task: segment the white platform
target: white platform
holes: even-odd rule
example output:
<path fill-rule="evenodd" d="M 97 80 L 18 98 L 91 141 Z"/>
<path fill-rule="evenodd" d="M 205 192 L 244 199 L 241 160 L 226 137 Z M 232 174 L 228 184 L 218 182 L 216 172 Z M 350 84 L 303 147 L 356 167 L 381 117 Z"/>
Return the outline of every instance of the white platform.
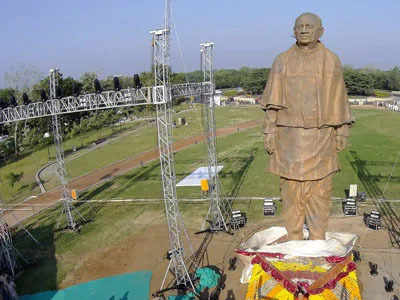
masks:
<path fill-rule="evenodd" d="M 177 187 L 192 186 L 200 186 L 200 181 L 201 179 L 205 179 L 209 180 L 208 168 L 206 167 L 200 167 L 183 179 L 177 184 Z M 222 170 L 223 166 L 217 166 L 217 171 L 218 173 Z M 214 176 L 214 174 L 211 175 Z"/>

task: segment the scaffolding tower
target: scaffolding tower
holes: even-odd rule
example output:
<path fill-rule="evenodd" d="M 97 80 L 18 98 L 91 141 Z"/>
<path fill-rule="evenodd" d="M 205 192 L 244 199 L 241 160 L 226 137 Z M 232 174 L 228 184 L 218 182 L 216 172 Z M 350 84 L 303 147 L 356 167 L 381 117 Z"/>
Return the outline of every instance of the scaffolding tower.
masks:
<path fill-rule="evenodd" d="M 208 193 L 210 201 L 209 209 L 206 220 L 209 224 L 211 231 L 224 231 L 228 232 L 228 223 L 231 213 L 231 207 L 229 201 L 221 196 L 221 187 L 218 175 L 218 171 L 216 143 L 215 103 L 214 98 L 215 88 L 213 64 L 213 53 L 214 43 L 210 42 L 200 44 L 201 64 L 201 70 L 203 74 L 203 84 L 208 84 L 211 88 L 207 90 L 203 89 L 201 94 L 203 106 L 203 126 L 207 149 L 207 162 L 209 178 L 209 189 Z"/>
<path fill-rule="evenodd" d="M 184 261 L 185 255 L 182 238 L 184 231 L 183 220 L 179 212 L 178 203 L 176 192 L 176 177 L 172 144 L 173 113 L 171 92 L 169 82 L 169 36 L 170 32 L 169 21 L 170 12 L 169 1 L 165 0 L 164 28 L 159 30 L 151 31 L 152 36 L 153 56 L 152 60 L 155 84 L 153 91 L 153 101 L 156 106 L 157 118 L 158 141 L 164 202 L 169 234 L 170 249 L 167 256 L 170 260 L 167 270 L 161 285 L 161 290 L 163 289 L 168 272 L 171 270 L 175 277 L 175 286 L 178 288 L 194 288 L 192 280 L 189 274 Z"/>
<path fill-rule="evenodd" d="M 16 258 L 11 236 L 8 225 L 4 220 L 3 215 L 3 210 L 4 209 L 0 208 L 0 249 L 1 253 L 0 254 L 0 270 L 7 270 L 13 278 L 15 276 L 16 262 Z"/>
<path fill-rule="evenodd" d="M 67 175 L 65 166 L 64 155 L 64 151 L 62 142 L 61 125 L 59 118 L 57 114 L 52 114 L 52 126 L 54 139 L 56 162 L 56 172 L 60 180 L 62 187 L 63 214 L 65 214 L 67 222 L 67 228 L 74 231 L 78 229 L 77 223 L 74 218 L 73 212 L 71 192 L 67 186 Z M 50 99 L 57 99 L 57 91 L 59 75 L 59 69 L 51 69 L 49 73 L 49 77 Z"/>

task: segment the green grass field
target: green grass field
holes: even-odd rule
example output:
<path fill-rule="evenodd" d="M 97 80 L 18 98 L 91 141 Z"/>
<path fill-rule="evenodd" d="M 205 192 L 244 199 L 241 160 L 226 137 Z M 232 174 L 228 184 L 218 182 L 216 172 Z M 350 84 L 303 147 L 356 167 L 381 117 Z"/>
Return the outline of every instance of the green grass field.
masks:
<path fill-rule="evenodd" d="M 38 169 L 49 161 L 49 153 L 50 155 L 50 161 L 54 160 L 55 154 L 54 146 L 52 144 L 49 148 L 45 147 L 38 151 L 31 153 L 17 161 L 8 164 L 0 168 L 0 181 L 1 179 L 0 194 L 3 201 L 7 203 L 20 201 L 29 196 L 39 194 L 40 190 L 36 182 L 34 177 Z M 73 147 L 80 148 L 85 148 L 101 137 L 110 137 L 121 133 L 129 129 L 139 126 L 140 123 L 134 123 L 115 128 L 108 127 L 98 131 L 90 131 L 73 138 L 65 141 L 63 145 L 65 153 L 67 154 L 72 152 Z M 7 183 L 6 176 L 10 172 L 18 173 L 23 172 L 23 177 L 21 181 L 17 183 L 12 187 Z"/>
<path fill-rule="evenodd" d="M 43 243 L 42 247 L 35 247 L 20 230 L 15 237 L 15 244 L 25 255 L 35 258 L 37 264 L 26 269 L 17 282 L 18 289 L 23 294 L 57 288 L 61 282 L 79 266 L 81 256 L 85 253 L 115 245 L 132 235 L 145 229 L 146 224 L 142 222 L 149 215 L 154 214 L 163 217 L 146 222 L 163 222 L 164 218 L 162 201 L 149 204 L 82 204 L 78 208 L 83 215 L 94 220 L 84 226 L 80 234 L 53 231 L 65 225 L 64 217 L 60 216 L 60 208 L 48 210 L 28 221 L 27 226 L 36 237 Z M 399 157 L 400 131 L 396 129 L 400 115 L 396 113 L 368 110 L 354 110 L 356 122 L 352 129 L 349 148 L 339 154 L 342 171 L 335 176 L 333 196 L 344 197 L 344 190 L 352 183 L 358 183 L 360 191 L 367 191 L 371 197 L 381 197 L 383 193 L 389 199 L 400 199 L 400 165 L 395 164 Z M 268 159 L 263 149 L 262 134 L 259 127 L 218 138 L 217 145 L 219 163 L 225 166 L 220 174 L 224 195 L 242 197 L 263 197 L 279 195 L 279 182 L 278 177 L 268 173 L 265 169 Z M 87 191 L 81 195 L 81 199 L 161 198 L 162 193 L 160 179 L 159 161 L 154 162 L 126 173 Z M 178 181 L 206 162 L 204 144 L 197 144 L 177 153 L 175 157 L 177 178 Z M 262 210 L 262 200 L 235 200 L 232 208 L 244 210 L 252 223 L 263 219 Z M 180 203 L 181 212 L 186 220 L 191 220 L 195 217 L 201 219 L 207 214 L 207 202 L 196 204 Z M 219 111 L 217 116 L 226 115 L 225 122 L 236 122 L 243 121 L 251 117 L 258 118 L 256 110 L 235 110 L 228 108 L 226 114 Z M 202 198 L 199 187 L 177 188 L 178 198 Z M 340 213 L 340 203 L 333 203 L 332 214 Z M 178 138 L 197 131 L 179 133 L 179 127 L 175 132 Z M 367 202 L 365 210 L 373 207 L 372 202 Z M 218 125 L 229 126 L 220 119 Z M 398 205 L 393 205 L 394 210 L 398 210 Z M 185 222 L 189 227 L 194 225 L 189 222 Z"/>
<path fill-rule="evenodd" d="M 70 153 L 74 145 L 78 148 L 86 147 L 101 137 L 110 137 L 119 135 L 119 137 L 93 151 L 83 151 L 82 155 L 78 159 L 70 160 L 66 159 L 66 166 L 69 178 L 80 176 L 94 170 L 154 148 L 157 144 L 157 132 L 155 127 L 148 127 L 129 134 L 125 134 L 127 130 L 131 130 L 141 126 L 144 122 L 138 122 L 125 125 L 121 128 L 116 128 L 121 131 L 116 135 L 115 129 L 109 128 L 105 128 L 98 131 L 89 132 L 71 139 L 65 141 L 64 146 L 65 153 Z M 32 153 L 21 159 L 0 168 L 0 179 L 2 183 L 0 187 L 0 194 L 4 202 L 9 203 L 18 202 L 31 195 L 36 195 L 40 193 L 40 189 L 37 185 L 34 177 L 37 170 L 48 162 L 48 148 Z M 216 109 L 217 121 L 217 127 L 229 127 L 239 123 L 262 118 L 262 112 L 258 107 L 242 108 L 225 107 Z M 185 111 L 175 117 L 182 116 L 186 118 L 188 125 L 174 128 L 174 139 L 178 140 L 182 138 L 200 134 L 202 133 L 201 113 L 200 106 L 196 105 L 195 110 Z M 7 183 L 6 176 L 10 171 L 15 173 L 24 172 L 23 179 L 12 187 Z M 50 180 L 45 183 L 45 188 L 50 189 L 59 183 L 55 176 L 50 176 Z M 182 105 L 176 108 L 178 112 L 187 109 L 188 105 Z M 50 155 L 54 160 L 54 151 L 53 146 L 50 149 Z"/>
<path fill-rule="evenodd" d="M 382 197 L 383 193 L 387 199 L 400 199 L 400 159 L 396 165 L 396 161 L 399 157 L 400 132 L 394 129 L 400 116 L 396 113 L 354 110 L 354 114 L 357 120 L 351 131 L 351 137 L 349 141 L 349 147 L 339 155 L 342 170 L 334 177 L 334 196 L 343 197 L 350 184 L 359 184 L 359 190 L 368 192 L 370 197 Z M 218 160 L 224 167 L 220 174 L 224 193 L 228 196 L 255 197 L 279 196 L 279 178 L 265 171 L 268 158 L 264 153 L 261 131 L 259 127 L 226 137 L 218 138 L 217 146 L 218 154 Z M 87 192 L 83 195 L 85 199 L 136 198 L 161 198 L 159 162 L 156 161 L 148 165 L 131 171 Z M 206 164 L 205 151 L 205 146 L 200 144 L 175 154 L 177 181 L 188 175 L 198 167 Z M 185 187 L 178 189 L 178 196 L 185 198 L 199 198 L 201 194 L 198 188 Z"/>

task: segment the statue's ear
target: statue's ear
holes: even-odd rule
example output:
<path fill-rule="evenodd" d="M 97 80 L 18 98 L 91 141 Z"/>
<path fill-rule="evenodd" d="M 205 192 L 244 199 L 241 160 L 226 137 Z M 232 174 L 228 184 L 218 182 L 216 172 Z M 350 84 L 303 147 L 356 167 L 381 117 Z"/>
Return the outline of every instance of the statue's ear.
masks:
<path fill-rule="evenodd" d="M 321 38 L 324 32 L 324 28 L 322 27 L 321 26 L 318 30 L 318 40 Z"/>

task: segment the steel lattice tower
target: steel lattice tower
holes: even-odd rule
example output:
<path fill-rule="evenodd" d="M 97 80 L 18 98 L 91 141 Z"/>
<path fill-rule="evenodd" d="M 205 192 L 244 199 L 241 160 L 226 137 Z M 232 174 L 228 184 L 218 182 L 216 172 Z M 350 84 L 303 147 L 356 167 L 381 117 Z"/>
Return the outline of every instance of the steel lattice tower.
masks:
<path fill-rule="evenodd" d="M 0 208 L 0 252 L 1 250 L 0 257 L 0 261 L 1 265 L 0 268 L 4 268 L 8 269 L 13 278 L 15 276 L 16 260 L 15 253 L 13 245 L 11 236 L 8 225 L 3 219 L 3 210 L 4 209 Z"/>
<path fill-rule="evenodd" d="M 160 158 L 162 182 L 164 201 L 169 233 L 170 249 L 168 253 L 170 260 L 169 265 L 161 286 L 163 288 L 169 269 L 174 273 L 177 287 L 190 287 L 194 289 L 193 284 L 185 264 L 184 257 L 185 259 L 182 237 L 184 233 L 183 220 L 179 212 L 178 203 L 176 192 L 176 179 L 173 150 L 172 146 L 173 140 L 172 136 L 173 120 L 172 97 L 169 82 L 169 36 L 170 32 L 169 21 L 170 12 L 169 1 L 165 0 L 165 7 L 164 28 L 156 31 L 151 31 L 153 45 L 153 68 L 155 84 L 153 91 L 153 101 L 156 106 L 157 116 L 158 143 Z"/>
<path fill-rule="evenodd" d="M 204 132 L 207 148 L 207 156 L 209 180 L 209 191 L 210 205 L 207 217 L 207 220 L 210 224 L 211 231 L 228 231 L 227 223 L 230 217 L 231 211 L 229 202 L 221 197 L 221 188 L 218 174 L 218 170 L 216 146 L 216 131 L 214 94 L 215 90 L 213 63 L 213 53 L 214 43 L 208 42 L 206 43 L 200 44 L 201 48 L 201 70 L 203 74 L 203 84 L 208 84 L 211 88 L 208 90 L 203 89 L 202 97 L 203 109 L 203 122 Z"/>
<path fill-rule="evenodd" d="M 57 174 L 59 178 L 62 185 L 62 190 L 63 212 L 66 216 L 67 222 L 67 227 L 75 231 L 77 228 L 77 224 L 72 213 L 72 206 L 71 202 L 72 200 L 70 191 L 67 187 L 66 171 L 64 157 L 64 151 L 62 142 L 61 127 L 60 121 L 56 113 L 52 117 L 52 126 L 54 138 L 54 142 L 56 155 L 56 166 Z M 58 69 L 51 69 L 49 74 L 50 90 L 50 99 L 56 99 L 56 92 L 58 84 Z"/>

